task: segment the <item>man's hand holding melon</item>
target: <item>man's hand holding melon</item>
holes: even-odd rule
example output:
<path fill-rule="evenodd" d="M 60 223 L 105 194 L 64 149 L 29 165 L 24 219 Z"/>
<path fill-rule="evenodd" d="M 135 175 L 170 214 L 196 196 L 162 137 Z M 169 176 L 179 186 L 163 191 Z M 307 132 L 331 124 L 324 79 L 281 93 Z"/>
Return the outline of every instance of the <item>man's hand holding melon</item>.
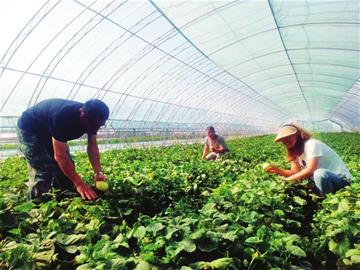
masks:
<path fill-rule="evenodd" d="M 104 192 L 108 190 L 108 183 L 106 182 L 107 178 L 102 172 L 99 172 L 95 174 L 94 179 L 95 188 L 100 191 L 103 192 Z"/>

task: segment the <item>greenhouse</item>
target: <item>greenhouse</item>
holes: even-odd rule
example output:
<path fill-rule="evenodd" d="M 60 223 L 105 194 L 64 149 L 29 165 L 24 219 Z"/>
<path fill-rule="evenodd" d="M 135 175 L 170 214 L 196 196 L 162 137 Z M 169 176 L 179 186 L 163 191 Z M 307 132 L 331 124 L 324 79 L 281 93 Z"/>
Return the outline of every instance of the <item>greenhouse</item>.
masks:
<path fill-rule="evenodd" d="M 277 270 L 284 269 L 295 270 L 360 269 L 360 2 L 356 0 L 190 0 L 186 1 L 142 0 L 0 0 L 0 269 L 60 269 L 213 270 L 218 269 Z"/>

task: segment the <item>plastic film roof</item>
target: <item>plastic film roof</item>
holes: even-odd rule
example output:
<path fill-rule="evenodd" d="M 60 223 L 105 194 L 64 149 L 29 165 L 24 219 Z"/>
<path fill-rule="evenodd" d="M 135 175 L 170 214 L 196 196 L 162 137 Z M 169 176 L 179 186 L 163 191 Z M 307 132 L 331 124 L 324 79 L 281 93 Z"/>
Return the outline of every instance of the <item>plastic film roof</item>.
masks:
<path fill-rule="evenodd" d="M 51 0 L 47 1 L 1 0 L 0 5 L 0 117 L 19 116 L 23 110 L 41 100 L 56 97 L 85 101 L 91 98 L 100 98 L 109 105 L 114 127 L 119 120 L 145 124 L 155 123 L 159 126 L 188 125 L 211 123 L 254 126 L 272 129 L 283 123 L 296 120 L 312 124 L 326 121 L 347 129 L 359 130 L 360 122 L 359 41 L 359 1 L 258 1 L 119 1 Z"/>

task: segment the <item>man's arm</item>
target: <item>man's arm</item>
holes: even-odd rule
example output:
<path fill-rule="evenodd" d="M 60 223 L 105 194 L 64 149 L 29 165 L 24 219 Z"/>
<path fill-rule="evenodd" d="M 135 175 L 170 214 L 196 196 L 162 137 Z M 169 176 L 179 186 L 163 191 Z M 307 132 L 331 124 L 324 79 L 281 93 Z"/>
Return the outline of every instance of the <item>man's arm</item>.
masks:
<path fill-rule="evenodd" d="M 97 144 L 96 135 L 92 134 L 88 134 L 88 140 L 87 151 L 89 159 L 95 174 L 101 172 L 100 157 L 99 150 Z"/>
<path fill-rule="evenodd" d="M 100 160 L 100 156 L 99 149 L 97 143 L 97 138 L 95 134 L 88 134 L 88 142 L 87 151 L 89 159 L 95 174 L 94 182 L 99 181 L 105 181 L 106 177 L 102 172 Z"/>
<path fill-rule="evenodd" d="M 213 149 L 214 152 L 217 153 L 224 153 L 228 150 L 226 150 L 226 146 L 225 141 L 223 137 L 219 137 L 218 140 L 218 147 Z"/>
<path fill-rule="evenodd" d="M 291 175 L 291 176 L 286 178 L 286 180 L 301 180 L 306 179 L 312 176 L 315 171 L 318 167 L 319 157 L 315 157 L 310 159 L 305 169 L 302 170 L 295 174 Z"/>
<path fill-rule="evenodd" d="M 87 199 L 92 200 L 97 198 L 96 194 L 87 184 L 83 182 L 79 174 L 75 171 L 75 167 L 69 158 L 67 152 L 68 144 L 57 140 L 54 138 L 52 138 L 53 147 L 54 151 L 54 158 L 63 172 L 67 178 L 71 180 L 79 193 L 83 199 Z"/>
<path fill-rule="evenodd" d="M 285 170 L 272 166 L 268 166 L 270 167 L 266 168 L 266 172 L 280 175 L 285 177 L 289 177 L 301 171 L 301 169 L 300 164 L 296 161 L 292 161 L 291 164 L 291 169 L 289 170 Z"/>
<path fill-rule="evenodd" d="M 226 151 L 224 147 L 222 146 L 217 147 L 219 148 L 215 148 L 213 149 L 215 153 L 225 153 Z"/>
<path fill-rule="evenodd" d="M 207 158 L 206 157 L 209 152 L 209 145 L 207 144 L 206 143 L 203 151 L 202 158 L 203 159 Z"/>

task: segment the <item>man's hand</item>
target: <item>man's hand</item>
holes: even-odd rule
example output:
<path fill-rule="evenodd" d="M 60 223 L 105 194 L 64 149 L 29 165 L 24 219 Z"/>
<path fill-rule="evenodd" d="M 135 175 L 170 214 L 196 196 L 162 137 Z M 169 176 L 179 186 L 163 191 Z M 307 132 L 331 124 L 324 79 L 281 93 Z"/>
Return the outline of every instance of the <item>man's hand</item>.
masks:
<path fill-rule="evenodd" d="M 107 176 L 105 175 L 101 172 L 98 172 L 94 174 L 94 184 L 96 187 L 96 182 L 99 181 L 105 181 L 107 180 Z"/>
<path fill-rule="evenodd" d="M 107 180 L 107 176 L 102 173 L 103 172 L 97 172 L 99 173 L 95 173 L 94 176 L 94 180 L 97 181 L 105 181 Z"/>
<path fill-rule="evenodd" d="M 80 183 L 80 184 L 76 186 L 76 188 L 78 192 L 81 196 L 84 199 L 91 200 L 95 200 L 97 198 L 97 194 L 95 192 L 90 186 L 83 182 Z"/>
<path fill-rule="evenodd" d="M 225 149 L 222 147 L 217 147 L 219 148 L 215 148 L 214 147 L 213 152 L 221 154 L 221 153 L 225 153 Z"/>

